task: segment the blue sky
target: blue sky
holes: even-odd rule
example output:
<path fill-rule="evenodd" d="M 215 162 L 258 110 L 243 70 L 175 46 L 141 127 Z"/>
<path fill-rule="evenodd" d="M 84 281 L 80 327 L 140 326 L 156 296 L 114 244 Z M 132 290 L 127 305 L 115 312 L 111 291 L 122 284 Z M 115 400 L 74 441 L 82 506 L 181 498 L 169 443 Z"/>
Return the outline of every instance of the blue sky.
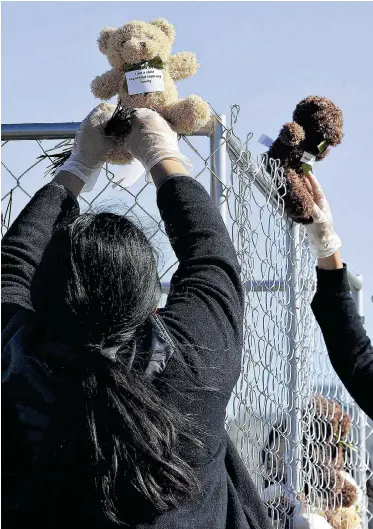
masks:
<path fill-rule="evenodd" d="M 197 53 L 201 68 L 196 76 L 179 84 L 180 96 L 197 93 L 209 101 L 218 112 L 229 114 L 230 104 L 239 103 L 241 109 L 237 131 L 242 138 L 251 130 L 255 135 L 250 147 L 254 153 L 261 152 L 257 140 L 262 132 L 275 137 L 282 124 L 290 119 L 296 103 L 305 96 L 315 94 L 328 96 L 343 109 L 345 120 L 345 136 L 343 144 L 334 150 L 325 161 L 317 165 L 315 171 L 329 197 L 337 229 L 343 241 L 343 257 L 352 269 L 364 274 L 366 327 L 373 336 L 373 305 L 370 300 L 373 290 L 372 261 L 373 257 L 372 216 L 373 182 L 370 160 L 373 134 L 373 113 L 371 105 L 372 79 L 371 69 L 373 4 L 369 2 L 141 2 L 2 2 L 2 123 L 80 121 L 97 102 L 90 93 L 89 85 L 94 76 L 107 70 L 107 60 L 96 48 L 96 37 L 105 25 L 117 26 L 133 19 L 151 19 L 162 15 L 176 25 L 177 33 L 174 51 L 191 50 Z M 19 171 L 30 163 L 33 153 L 28 145 L 12 146 L 13 160 L 7 159 Z M 42 184 L 40 173 L 28 182 L 31 191 Z"/>

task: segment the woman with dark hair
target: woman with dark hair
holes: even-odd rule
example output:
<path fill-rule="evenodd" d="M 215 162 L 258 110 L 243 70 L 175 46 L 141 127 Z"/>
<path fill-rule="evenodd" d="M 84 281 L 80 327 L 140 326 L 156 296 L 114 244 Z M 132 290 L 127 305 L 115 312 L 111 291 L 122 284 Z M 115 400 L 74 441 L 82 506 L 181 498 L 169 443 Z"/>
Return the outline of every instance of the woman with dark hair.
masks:
<path fill-rule="evenodd" d="M 156 311 L 161 293 L 155 254 L 143 232 L 126 217 L 112 213 L 80 214 L 76 197 L 84 187 L 91 190 L 114 140 L 103 133 L 114 112 L 114 105 L 101 104 L 85 119 L 78 131 L 71 156 L 53 181 L 37 192 L 6 233 L 2 243 L 2 361 L 3 523 L 6 528 L 29 529 L 66 528 L 67 523 L 98 529 L 120 525 L 133 528 L 192 529 L 269 529 L 269 519 L 251 479 L 224 429 L 225 409 L 240 372 L 244 299 L 236 253 L 223 222 L 205 189 L 185 172 L 186 161 L 178 146 L 177 136 L 156 112 L 142 109 L 135 112 L 127 142 L 133 155 L 140 160 L 152 177 L 157 190 L 157 204 L 179 264 L 171 282 L 166 308 Z"/>

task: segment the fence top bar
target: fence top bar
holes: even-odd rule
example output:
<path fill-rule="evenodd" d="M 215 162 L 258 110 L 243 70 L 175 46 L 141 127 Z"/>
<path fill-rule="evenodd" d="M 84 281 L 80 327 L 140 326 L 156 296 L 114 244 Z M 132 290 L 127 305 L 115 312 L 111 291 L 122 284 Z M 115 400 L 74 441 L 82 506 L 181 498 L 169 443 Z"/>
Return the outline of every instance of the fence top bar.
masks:
<path fill-rule="evenodd" d="M 73 139 L 80 125 L 80 122 L 71 122 L 69 123 L 33 123 L 11 124 L 2 124 L 1 129 L 1 137 L 2 141 L 27 140 L 56 140 Z"/>
<path fill-rule="evenodd" d="M 80 125 L 80 122 L 68 122 L 64 123 L 32 123 L 10 124 L 1 124 L 1 137 L 2 141 L 29 140 L 56 140 L 73 139 Z M 214 125 L 214 121 L 212 121 L 201 129 L 193 134 L 193 136 L 210 136 L 212 133 Z"/>

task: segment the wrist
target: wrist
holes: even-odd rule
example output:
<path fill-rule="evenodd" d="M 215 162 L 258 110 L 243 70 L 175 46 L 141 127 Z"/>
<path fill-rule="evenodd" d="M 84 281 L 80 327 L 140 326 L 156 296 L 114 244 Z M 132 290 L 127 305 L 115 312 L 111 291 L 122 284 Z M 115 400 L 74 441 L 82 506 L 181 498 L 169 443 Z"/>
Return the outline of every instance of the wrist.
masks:
<path fill-rule="evenodd" d="M 152 172 L 154 167 L 166 161 L 173 161 L 177 163 L 183 167 L 183 172 L 187 171 L 191 171 L 192 165 L 190 159 L 183 155 L 179 150 L 174 150 L 168 149 L 166 150 L 158 149 L 153 153 L 147 153 L 146 157 L 144 157 L 144 160 L 140 160 L 148 172 Z"/>
<path fill-rule="evenodd" d="M 93 175 L 100 171 L 104 164 L 104 160 L 85 159 L 81 156 L 77 155 L 75 157 L 73 153 L 66 161 L 63 165 L 63 169 L 68 168 L 73 168 L 82 175 L 82 178 L 89 179 Z"/>
<path fill-rule="evenodd" d="M 52 181 L 52 183 L 59 185 L 63 187 L 68 191 L 75 197 L 79 195 L 82 190 L 84 186 L 84 182 L 78 177 L 74 174 L 67 171 L 62 168 Z"/>
<path fill-rule="evenodd" d="M 103 162 L 96 162 L 96 164 L 90 163 L 88 164 L 83 161 L 79 159 L 75 159 L 72 155 L 61 167 L 57 173 L 56 171 L 56 177 L 62 172 L 67 172 L 73 175 L 82 181 L 84 186 L 84 191 L 90 191 L 93 187 L 97 181 L 99 175 L 103 166 Z"/>
<path fill-rule="evenodd" d="M 308 236 L 311 254 L 318 259 L 325 259 L 330 257 L 334 255 L 340 249 L 342 245 L 341 240 L 335 232 L 331 233 L 315 233 L 308 229 Z"/>
<path fill-rule="evenodd" d="M 158 188 L 166 179 L 175 174 L 183 174 L 187 175 L 184 165 L 180 161 L 170 158 L 162 160 L 153 166 L 151 170 L 151 175 L 156 186 Z"/>
<path fill-rule="evenodd" d="M 338 250 L 331 255 L 327 257 L 321 258 L 318 259 L 318 268 L 322 270 L 333 270 L 342 269 L 343 267 L 343 263 L 339 250 Z"/>

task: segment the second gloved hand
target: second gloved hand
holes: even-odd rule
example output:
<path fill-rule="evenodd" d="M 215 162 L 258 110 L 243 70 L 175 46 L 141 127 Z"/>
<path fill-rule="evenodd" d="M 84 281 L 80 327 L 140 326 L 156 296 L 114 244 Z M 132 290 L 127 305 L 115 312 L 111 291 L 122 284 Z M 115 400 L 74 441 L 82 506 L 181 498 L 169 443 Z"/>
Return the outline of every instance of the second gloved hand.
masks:
<path fill-rule="evenodd" d="M 341 246 L 341 240 L 334 230 L 333 221 L 330 207 L 321 187 L 313 174 L 307 174 L 308 186 L 313 195 L 314 203 L 313 211 L 312 215 L 314 223 L 306 225 L 306 230 L 309 241 L 311 252 L 317 259 L 331 257 Z"/>
<path fill-rule="evenodd" d="M 150 171 L 155 165 L 163 160 L 168 159 L 176 160 L 183 164 L 187 172 L 191 172 L 192 166 L 191 161 L 181 153 L 178 143 L 178 139 L 177 134 L 173 131 L 168 123 L 155 111 L 148 109 L 137 109 L 132 113 L 131 124 L 131 132 L 128 137 L 127 142 L 128 148 L 132 155 L 142 163 L 147 172 L 147 179 L 151 182 Z"/>

